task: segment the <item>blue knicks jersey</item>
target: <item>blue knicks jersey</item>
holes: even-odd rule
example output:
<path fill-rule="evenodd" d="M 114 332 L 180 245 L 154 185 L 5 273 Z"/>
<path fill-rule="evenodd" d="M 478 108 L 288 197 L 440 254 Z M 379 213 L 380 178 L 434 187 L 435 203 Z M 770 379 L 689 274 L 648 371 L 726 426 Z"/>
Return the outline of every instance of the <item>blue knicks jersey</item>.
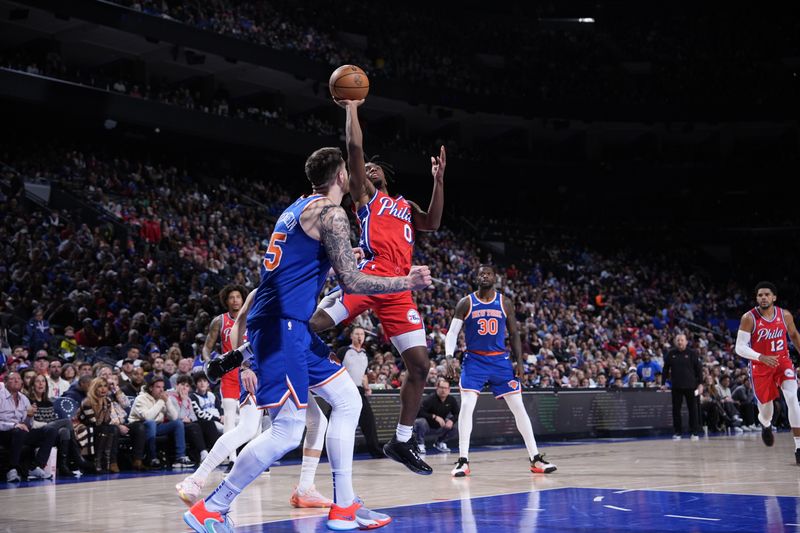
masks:
<path fill-rule="evenodd" d="M 300 216 L 308 205 L 323 198 L 320 194 L 307 197 L 301 197 L 285 210 L 277 221 L 261 266 L 261 280 L 251 309 L 247 318 L 248 330 L 252 321 L 265 317 L 289 318 L 302 321 L 308 321 L 314 312 L 319 294 L 324 284 L 330 267 L 330 263 L 322 243 L 309 237 L 300 226 Z"/>
<path fill-rule="evenodd" d="M 470 353 L 487 356 L 498 355 L 505 355 L 507 351 L 505 346 L 506 326 L 506 315 L 502 306 L 503 298 L 499 292 L 495 292 L 494 299 L 489 302 L 484 302 L 478 299 L 477 293 L 470 294 L 470 309 L 464 321 L 465 331 L 466 350 Z"/>

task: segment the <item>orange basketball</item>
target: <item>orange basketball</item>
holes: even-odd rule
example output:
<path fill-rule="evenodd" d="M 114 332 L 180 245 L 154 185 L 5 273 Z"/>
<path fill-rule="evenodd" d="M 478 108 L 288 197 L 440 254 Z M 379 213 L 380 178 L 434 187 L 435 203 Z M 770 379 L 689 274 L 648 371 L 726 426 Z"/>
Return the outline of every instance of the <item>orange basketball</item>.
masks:
<path fill-rule="evenodd" d="M 343 65 L 335 70 L 330 76 L 329 85 L 330 92 L 335 99 L 340 100 L 360 100 L 366 98 L 369 91 L 369 80 L 366 74 L 360 67 L 353 65 Z"/>

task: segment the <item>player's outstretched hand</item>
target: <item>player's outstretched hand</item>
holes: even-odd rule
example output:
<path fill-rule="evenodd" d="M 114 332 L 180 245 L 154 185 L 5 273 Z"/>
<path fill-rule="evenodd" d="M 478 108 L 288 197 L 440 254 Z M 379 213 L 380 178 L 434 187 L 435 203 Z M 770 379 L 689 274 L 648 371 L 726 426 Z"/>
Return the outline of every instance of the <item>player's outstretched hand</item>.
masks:
<path fill-rule="evenodd" d="M 346 109 L 350 106 L 360 107 L 364 103 L 365 99 L 357 100 L 351 100 L 339 99 L 333 98 L 334 102 L 339 106 Z"/>
<path fill-rule="evenodd" d="M 432 281 L 430 271 L 428 266 L 412 266 L 408 276 L 411 285 L 409 290 L 419 290 L 424 289 L 431 285 Z"/>
<path fill-rule="evenodd" d="M 446 150 L 443 144 L 440 148 L 440 152 L 438 157 L 431 156 L 431 170 L 433 178 L 437 180 L 442 180 L 444 173 L 446 165 Z"/>
<path fill-rule="evenodd" d="M 246 391 L 253 395 L 257 394 L 256 393 L 257 385 L 257 378 L 255 373 L 250 369 L 243 369 L 240 374 L 240 377 L 242 384 Z"/>

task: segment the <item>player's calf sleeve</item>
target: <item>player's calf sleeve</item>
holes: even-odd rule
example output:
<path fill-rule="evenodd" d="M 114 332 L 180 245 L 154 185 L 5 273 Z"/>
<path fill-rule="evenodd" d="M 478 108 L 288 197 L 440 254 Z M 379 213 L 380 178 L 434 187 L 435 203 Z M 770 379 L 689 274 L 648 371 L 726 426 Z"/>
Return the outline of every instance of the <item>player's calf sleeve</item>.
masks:
<path fill-rule="evenodd" d="M 791 428 L 800 428 L 800 404 L 798 404 L 798 386 L 796 380 L 793 379 L 789 380 L 784 380 L 781 386 L 788 409 L 788 416 Z"/>
<path fill-rule="evenodd" d="M 305 449 L 322 450 L 324 444 L 326 431 L 328 427 L 328 421 L 311 394 L 309 394 L 307 407 L 306 422 L 306 426 L 307 430 L 303 447 Z"/>
<path fill-rule="evenodd" d="M 458 421 L 459 443 L 459 457 L 468 458 L 471 434 L 473 423 L 473 414 L 478 399 L 478 395 L 471 392 L 463 391 L 461 394 L 461 406 Z"/>
<path fill-rule="evenodd" d="M 533 433 L 531 421 L 524 406 L 521 393 L 516 394 L 510 394 L 504 397 L 511 411 L 515 418 L 517 428 L 524 440 L 529 456 L 531 459 L 539 453 L 535 438 Z"/>
<path fill-rule="evenodd" d="M 758 409 L 758 417 L 759 421 L 763 426 L 767 427 L 771 425 L 773 414 L 773 402 L 771 401 L 763 404 L 761 403 L 757 403 Z"/>
<path fill-rule="evenodd" d="M 349 506 L 356 497 L 352 485 L 352 468 L 355 433 L 362 404 L 361 398 L 355 385 L 347 374 L 342 374 L 314 391 L 331 405 L 332 409 L 328 426 L 326 440 L 327 452 L 333 474 L 334 490 L 334 499 L 336 504 L 345 507 Z"/>

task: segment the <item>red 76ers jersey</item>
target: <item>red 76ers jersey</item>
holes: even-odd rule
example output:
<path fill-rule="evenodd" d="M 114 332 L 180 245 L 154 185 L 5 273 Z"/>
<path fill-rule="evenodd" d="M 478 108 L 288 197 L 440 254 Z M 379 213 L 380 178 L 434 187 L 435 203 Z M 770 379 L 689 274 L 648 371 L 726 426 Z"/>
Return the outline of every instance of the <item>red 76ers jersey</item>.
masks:
<path fill-rule="evenodd" d="M 753 308 L 750 312 L 754 320 L 754 328 L 751 337 L 751 348 L 758 353 L 763 355 L 788 357 L 789 353 L 788 349 L 787 334 L 787 330 L 782 309 L 775 305 L 773 319 L 768 319 L 763 316 L 758 308 Z"/>
<path fill-rule="evenodd" d="M 226 353 L 235 348 L 232 344 L 231 333 L 232 328 L 236 320 L 228 313 L 224 313 L 221 317 L 222 319 L 222 323 L 220 327 L 220 339 L 221 353 Z M 243 335 L 243 341 L 247 340 L 246 330 Z"/>
<path fill-rule="evenodd" d="M 390 276 L 407 275 L 411 268 L 413 248 L 415 240 L 415 232 L 412 220 L 412 208 L 410 203 L 401 196 L 393 198 L 377 189 L 369 202 L 357 211 L 361 232 L 359 246 L 365 251 L 365 258 L 359 265 L 360 269 L 372 274 Z"/>

